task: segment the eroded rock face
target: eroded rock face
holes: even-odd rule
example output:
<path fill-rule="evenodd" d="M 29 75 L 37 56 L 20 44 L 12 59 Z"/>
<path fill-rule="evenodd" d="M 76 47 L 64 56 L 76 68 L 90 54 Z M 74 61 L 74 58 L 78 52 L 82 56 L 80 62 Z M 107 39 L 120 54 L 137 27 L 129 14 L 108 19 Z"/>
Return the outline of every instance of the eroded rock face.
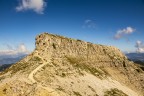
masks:
<path fill-rule="evenodd" d="M 79 40 L 77 40 L 60 36 L 45 33 L 36 37 L 36 50 L 37 50 L 39 55 L 43 57 L 43 58 L 47 60 L 47 59 L 54 58 L 62 58 L 66 56 L 79 57 L 84 58 L 86 61 L 98 63 L 97 66 L 103 66 L 102 62 L 103 63 L 105 63 L 104 66 L 122 66 L 126 66 L 125 61 L 127 59 L 125 55 L 122 54 L 122 52 L 120 52 L 120 50 L 112 46 L 108 46 L 92 44 L 93 43 L 86 42 Z M 115 65 L 112 63 L 116 63 Z M 119 64 L 117 64 L 117 63 L 121 63 Z M 107 63 L 109 64 L 106 64 Z"/>
<path fill-rule="evenodd" d="M 1 73 L 0 77 L 1 81 L 0 86 L 0 95 L 5 96 L 9 96 L 10 93 L 16 96 L 20 95 L 27 96 L 25 95 L 34 96 L 108 96 L 116 94 L 120 96 L 143 96 L 144 92 L 144 72 L 137 66 L 132 62 L 128 61 L 126 56 L 118 49 L 114 47 L 94 44 L 61 36 L 45 33 L 36 36 L 36 47 L 34 51 L 28 56 L 19 62 L 15 64 L 5 71 Z M 27 86 L 30 89 L 26 89 Z M 17 92 L 15 95 L 15 90 Z"/>

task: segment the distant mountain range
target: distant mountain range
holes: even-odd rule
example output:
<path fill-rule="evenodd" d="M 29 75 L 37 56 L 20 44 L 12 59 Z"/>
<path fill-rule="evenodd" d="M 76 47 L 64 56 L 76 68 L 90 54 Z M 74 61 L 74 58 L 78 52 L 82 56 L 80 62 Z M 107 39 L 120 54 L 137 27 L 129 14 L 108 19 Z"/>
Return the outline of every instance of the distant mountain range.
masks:
<path fill-rule="evenodd" d="M 18 57 L 11 57 L 7 56 L 7 57 L 0 56 L 0 65 L 6 64 L 10 64 L 18 62 L 20 60 L 26 56 L 27 55 L 22 55 Z"/>
<path fill-rule="evenodd" d="M 131 60 L 134 61 L 140 61 L 144 62 L 144 53 L 129 53 L 125 55 Z"/>
<path fill-rule="evenodd" d="M 129 60 L 131 60 L 136 63 L 144 65 L 144 53 L 127 53 L 126 56 L 127 56 Z"/>
<path fill-rule="evenodd" d="M 24 54 L 22 55 L 17 57 L 13 56 L 15 57 L 11 56 L 7 56 L 3 55 L 3 57 L 1 54 L 0 59 L 0 72 L 11 66 L 13 64 L 14 64 L 25 57 L 26 55 L 27 57 L 26 53 L 24 56 Z"/>
<path fill-rule="evenodd" d="M 5 70 L 7 68 L 11 66 L 13 64 L 3 64 L 1 65 L 0 66 L 0 72 Z"/>

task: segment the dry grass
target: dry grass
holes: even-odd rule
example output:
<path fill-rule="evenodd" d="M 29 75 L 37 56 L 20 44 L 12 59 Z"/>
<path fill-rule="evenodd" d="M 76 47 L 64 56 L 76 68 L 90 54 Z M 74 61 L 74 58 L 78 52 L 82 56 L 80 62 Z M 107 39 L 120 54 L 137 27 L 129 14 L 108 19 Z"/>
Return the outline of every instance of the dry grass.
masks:
<path fill-rule="evenodd" d="M 129 96 L 126 94 L 122 91 L 115 88 L 114 88 L 110 90 L 105 92 L 104 96 Z"/>
<path fill-rule="evenodd" d="M 82 96 L 79 92 L 73 91 L 74 95 L 77 96 Z"/>
<path fill-rule="evenodd" d="M 108 75 L 108 72 L 106 70 L 96 67 L 91 66 L 93 65 L 87 64 L 87 63 L 85 59 L 81 57 L 74 57 L 68 56 L 66 57 L 67 59 L 70 63 L 70 64 L 74 65 L 72 66 L 78 69 L 83 70 L 92 74 L 93 75 L 98 77 L 102 79 L 103 77 Z M 81 71 L 79 71 L 80 73 L 81 75 Z"/>

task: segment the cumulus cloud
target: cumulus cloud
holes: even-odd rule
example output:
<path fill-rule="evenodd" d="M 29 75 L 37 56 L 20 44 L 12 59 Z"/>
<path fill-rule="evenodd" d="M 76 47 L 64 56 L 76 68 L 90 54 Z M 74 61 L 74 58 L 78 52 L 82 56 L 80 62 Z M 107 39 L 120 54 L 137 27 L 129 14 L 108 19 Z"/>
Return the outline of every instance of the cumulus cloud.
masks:
<path fill-rule="evenodd" d="M 88 19 L 84 21 L 83 29 L 84 28 L 96 28 L 96 24 L 94 20 L 93 20 Z"/>
<path fill-rule="evenodd" d="M 16 8 L 16 11 L 21 11 L 28 10 L 32 10 L 39 14 L 43 14 L 44 9 L 46 6 L 46 2 L 43 0 L 20 0 L 19 4 Z"/>
<path fill-rule="evenodd" d="M 144 43 L 143 42 L 138 40 L 137 42 L 136 40 L 136 46 L 135 44 L 136 50 L 139 54 L 140 53 L 144 53 Z"/>
<path fill-rule="evenodd" d="M 30 53 L 27 49 L 25 45 L 24 44 L 20 44 L 15 48 L 11 47 L 13 46 L 7 45 L 7 50 L 0 50 L 0 56 L 9 57 L 16 57 L 21 55 L 25 55 Z"/>
<path fill-rule="evenodd" d="M 115 39 L 119 39 L 126 35 L 133 34 L 131 33 L 135 32 L 135 29 L 131 27 L 127 27 L 125 28 L 117 31 L 117 32 L 114 37 Z"/>

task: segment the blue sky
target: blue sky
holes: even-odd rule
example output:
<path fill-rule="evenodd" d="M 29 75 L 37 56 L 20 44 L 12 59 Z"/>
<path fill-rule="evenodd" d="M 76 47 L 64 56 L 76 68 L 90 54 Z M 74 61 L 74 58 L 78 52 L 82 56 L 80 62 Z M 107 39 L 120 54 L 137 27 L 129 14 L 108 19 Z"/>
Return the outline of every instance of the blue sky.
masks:
<path fill-rule="evenodd" d="M 0 18 L 0 54 L 11 54 L 19 52 L 25 52 L 32 51 L 35 47 L 35 36 L 43 32 L 48 32 L 65 36 L 77 39 L 79 39 L 98 44 L 108 45 L 115 46 L 124 52 L 144 52 L 144 13 L 144 0 L 0 0 L 0 13 L 1 11 Z"/>

